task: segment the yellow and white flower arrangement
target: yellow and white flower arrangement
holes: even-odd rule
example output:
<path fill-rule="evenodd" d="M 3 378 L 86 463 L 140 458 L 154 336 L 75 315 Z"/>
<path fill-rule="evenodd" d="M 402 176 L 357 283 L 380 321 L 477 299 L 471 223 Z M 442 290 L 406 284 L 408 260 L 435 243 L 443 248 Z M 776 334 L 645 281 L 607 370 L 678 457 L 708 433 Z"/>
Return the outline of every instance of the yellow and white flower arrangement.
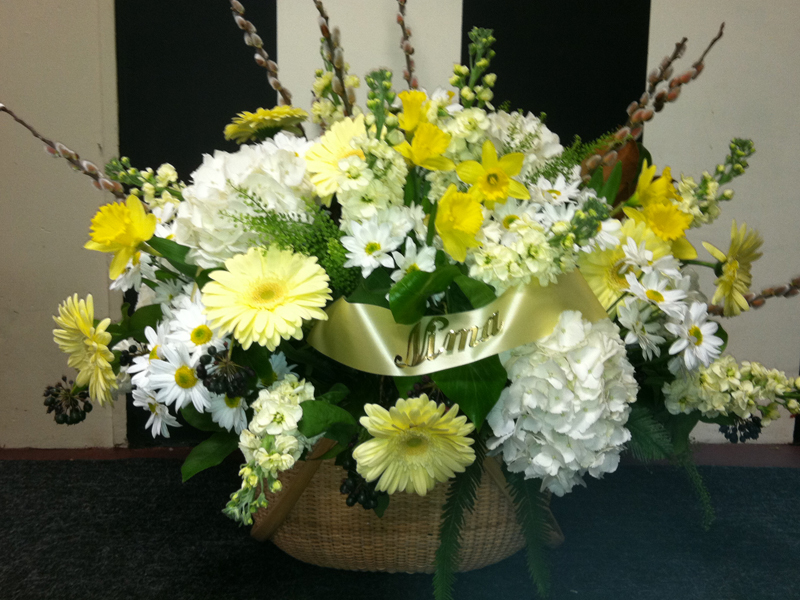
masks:
<path fill-rule="evenodd" d="M 458 489 L 468 495 L 487 451 L 500 457 L 510 485 L 534 495 L 549 491 L 562 496 L 585 479 L 614 472 L 625 448 L 644 458 L 688 458 L 688 420 L 718 423 L 730 439 L 751 438 L 783 408 L 800 414 L 798 382 L 755 363 L 741 363 L 723 354 L 728 338 L 716 316 L 733 317 L 772 296 L 797 295 L 800 279 L 757 295 L 750 291 L 752 263 L 760 257 L 761 236 L 746 225 L 733 224 L 729 251 L 703 244 L 715 262 L 701 261 L 685 232 L 717 219 L 733 192 L 721 188 L 746 170 L 753 143 L 735 138 L 722 166 L 699 180 L 656 167 L 639 141 L 644 125 L 702 71 L 702 61 L 670 80 L 677 51 L 650 76 L 648 91 L 628 108 L 629 121 L 598 141 L 566 148 L 538 117 L 493 108 L 492 31 L 477 29 L 470 34 L 470 64 L 454 66 L 451 91 L 421 89 L 411 71 L 404 77 L 410 89 L 396 93 L 392 73 L 382 68 L 366 74 L 367 105 L 358 107 L 353 91 L 361 81 L 348 70 L 321 3 L 316 1 L 322 19 L 323 65 L 313 85 L 312 119 L 325 130 L 318 138 L 306 138 L 301 127 L 308 113 L 295 107 L 260 45 L 256 60 L 266 68 L 283 104 L 237 115 L 223 134 L 241 145 L 235 153 L 216 151 L 183 184 L 169 165 L 137 172 L 126 158 L 110 162 L 103 175 L 44 137 L 47 146 L 118 198 L 93 218 L 86 248 L 111 254 L 111 287 L 138 294 L 138 302 L 121 322 L 95 321 L 92 299 L 68 298 L 60 308 L 54 337 L 78 375 L 73 387 L 49 386 L 46 403 L 60 424 L 80 422 L 94 403 L 109 404 L 121 382 L 130 380 L 135 405 L 148 411 L 151 434 L 166 436 L 181 420 L 213 434 L 189 456 L 183 469 L 185 479 L 238 449 L 243 453 L 242 484 L 224 512 L 245 525 L 283 486 L 280 475 L 305 457 L 323 435 L 331 440 L 330 456 L 348 468 L 342 502 L 385 513 L 395 493 L 426 495 L 435 485 L 462 478 Z M 710 305 L 688 270 L 697 265 L 715 270 L 717 287 Z M 538 303 L 542 324 L 523 313 L 503 319 L 513 302 Z M 442 529 L 443 554 L 458 552 L 458 526 Z M 622 149 L 635 165 L 632 181 L 623 182 Z M 247 30 L 240 2 L 233 2 L 237 24 Z M 473 318 L 463 329 L 448 323 Z"/>

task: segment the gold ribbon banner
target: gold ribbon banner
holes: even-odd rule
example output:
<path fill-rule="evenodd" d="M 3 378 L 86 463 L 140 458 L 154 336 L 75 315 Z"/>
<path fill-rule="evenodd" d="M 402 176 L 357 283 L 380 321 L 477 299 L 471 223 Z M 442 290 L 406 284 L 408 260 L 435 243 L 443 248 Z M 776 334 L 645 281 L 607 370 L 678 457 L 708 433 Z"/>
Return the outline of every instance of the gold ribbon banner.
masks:
<path fill-rule="evenodd" d="M 341 297 L 327 309 L 328 320 L 317 322 L 306 339 L 312 347 L 336 361 L 361 371 L 388 376 L 415 376 L 469 364 L 534 341 L 550 334 L 554 330 L 562 311 L 579 310 L 587 320 L 594 322 L 607 318 L 607 314 L 578 270 L 559 276 L 557 283 L 542 287 L 536 281 L 507 290 L 501 297 L 479 309 L 440 316 L 425 317 L 413 325 L 397 324 L 389 309 L 367 304 L 353 304 Z"/>

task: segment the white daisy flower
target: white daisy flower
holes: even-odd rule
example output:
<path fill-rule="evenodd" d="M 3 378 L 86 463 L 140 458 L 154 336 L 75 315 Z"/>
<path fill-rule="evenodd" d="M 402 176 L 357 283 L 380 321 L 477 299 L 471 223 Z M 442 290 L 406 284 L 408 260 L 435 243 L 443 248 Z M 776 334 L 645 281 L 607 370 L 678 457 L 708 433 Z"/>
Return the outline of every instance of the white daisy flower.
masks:
<path fill-rule="evenodd" d="M 150 428 L 153 438 L 160 434 L 164 437 L 170 438 L 168 427 L 181 427 L 174 415 L 170 414 L 166 406 L 157 401 L 155 397 L 152 393 L 139 389 L 134 389 L 132 393 L 134 406 L 141 407 L 151 412 L 150 416 L 145 426 L 146 428 Z"/>
<path fill-rule="evenodd" d="M 155 280 L 155 267 L 152 263 L 152 259 L 150 255 L 142 252 L 137 252 L 134 256 L 128 263 L 122 274 L 109 285 L 110 289 L 124 291 L 131 289 L 137 290 L 141 287 L 143 278 L 151 280 Z"/>
<path fill-rule="evenodd" d="M 640 299 L 656 306 L 663 312 L 672 318 L 681 319 L 686 306 L 682 300 L 686 298 L 686 292 L 681 290 L 667 290 L 666 288 L 669 283 L 668 279 L 661 277 L 659 273 L 653 272 L 645 274 L 640 282 L 634 273 L 629 273 L 625 276 L 629 286 L 629 292 Z"/>
<path fill-rule="evenodd" d="M 178 279 L 168 279 L 163 281 L 159 281 L 154 289 L 155 296 L 153 302 L 162 305 L 162 310 L 173 302 L 178 297 L 183 293 L 184 282 L 183 282 Z"/>
<path fill-rule="evenodd" d="M 538 188 L 538 194 L 532 196 L 543 203 L 552 204 L 561 204 L 578 197 L 580 193 L 579 189 L 581 182 L 580 178 L 570 178 L 570 180 L 566 180 L 563 174 L 559 174 L 555 181 L 552 182 L 542 177 L 539 178 L 535 187 Z"/>
<path fill-rule="evenodd" d="M 246 414 L 247 404 L 242 398 L 238 397 L 231 398 L 227 395 L 216 395 L 211 399 L 209 409 L 213 421 L 229 431 L 233 430 L 239 435 L 247 426 L 247 419 Z"/>
<path fill-rule="evenodd" d="M 646 360 L 650 360 L 654 356 L 660 356 L 660 349 L 659 345 L 665 342 L 665 338 L 658 334 L 661 330 L 660 324 L 652 320 L 653 306 L 634 299 L 630 302 L 626 301 L 620 304 L 617 311 L 619 323 L 629 331 L 624 339 L 626 344 L 638 343 Z"/>
<path fill-rule="evenodd" d="M 646 249 L 646 242 L 642 241 L 637 247 L 636 241 L 630 236 L 622 247 L 625 257 L 623 261 L 626 266 L 636 269 L 644 271 L 644 269 L 649 268 L 653 259 L 653 252 Z"/>
<path fill-rule="evenodd" d="M 157 359 L 151 361 L 149 383 L 151 387 L 157 391 L 156 397 L 158 401 L 168 405 L 175 403 L 177 411 L 191 402 L 199 412 L 205 412 L 210 403 L 210 394 L 196 374 L 187 348 L 179 345 L 167 345 L 160 348 L 163 352 L 165 360 Z"/>
<path fill-rule="evenodd" d="M 286 357 L 283 352 L 275 352 L 270 357 L 270 364 L 276 381 L 284 379 L 287 374 L 294 374 L 295 365 L 288 365 Z"/>
<path fill-rule="evenodd" d="M 197 300 L 190 302 L 183 302 L 183 307 L 174 312 L 170 321 L 170 331 L 168 335 L 169 342 L 185 346 L 191 354 L 193 360 L 206 353 L 207 349 L 212 346 L 218 351 L 223 350 L 224 346 L 223 340 L 219 338 L 216 331 L 211 328 L 198 293 Z"/>
<path fill-rule="evenodd" d="M 391 235 L 391 225 L 387 223 L 379 225 L 374 218 L 362 224 L 351 222 L 351 235 L 342 237 L 341 241 L 344 247 L 348 250 L 344 267 L 360 267 L 364 278 L 368 277 L 377 267 L 382 266 L 391 268 L 395 265 L 390 252 L 398 248 L 403 239 Z"/>
<path fill-rule="evenodd" d="M 163 353 L 162 349 L 167 343 L 168 322 L 162 320 L 157 326 L 156 331 L 151 327 L 146 327 L 144 332 L 148 343 L 145 345 L 149 353 L 142 356 L 138 356 L 133 359 L 133 363 L 126 369 L 131 377 L 131 383 L 136 386 L 142 388 L 148 388 L 149 367 L 152 360 L 156 359 L 163 358 Z"/>
<path fill-rule="evenodd" d="M 718 329 L 718 323 L 707 320 L 707 305 L 695 302 L 688 308 L 680 322 L 667 323 L 664 327 L 678 338 L 670 347 L 669 352 L 672 356 L 683 352 L 683 361 L 689 370 L 695 369 L 699 363 L 706 367 L 720 355 L 723 340 L 714 335 Z"/>
<path fill-rule="evenodd" d="M 435 269 L 435 259 L 436 249 L 432 247 L 424 247 L 419 253 L 416 246 L 411 238 L 406 238 L 405 247 L 405 256 L 397 251 L 393 252 L 392 256 L 398 268 L 391 276 L 392 280 L 396 282 L 401 280 L 407 274 L 416 271 L 433 272 Z"/>

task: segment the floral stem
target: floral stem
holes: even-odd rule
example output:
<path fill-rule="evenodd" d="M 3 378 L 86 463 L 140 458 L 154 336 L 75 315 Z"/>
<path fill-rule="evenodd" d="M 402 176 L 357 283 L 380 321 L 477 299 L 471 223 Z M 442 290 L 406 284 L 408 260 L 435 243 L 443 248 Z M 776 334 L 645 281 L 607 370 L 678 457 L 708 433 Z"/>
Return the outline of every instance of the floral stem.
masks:
<path fill-rule="evenodd" d="M 718 267 L 719 263 L 712 263 L 707 261 L 703 261 L 691 259 L 683 259 L 681 262 L 685 265 L 693 265 L 704 266 L 710 268 L 714 270 Z"/>

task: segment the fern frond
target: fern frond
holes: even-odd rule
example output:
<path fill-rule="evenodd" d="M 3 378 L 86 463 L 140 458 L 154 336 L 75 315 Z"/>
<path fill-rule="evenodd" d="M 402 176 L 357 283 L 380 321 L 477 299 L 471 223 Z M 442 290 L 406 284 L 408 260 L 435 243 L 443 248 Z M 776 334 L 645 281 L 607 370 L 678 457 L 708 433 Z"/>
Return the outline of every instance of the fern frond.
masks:
<path fill-rule="evenodd" d="M 697 467 L 694 463 L 690 454 L 679 456 L 676 463 L 683 469 L 693 487 L 702 508 L 702 523 L 704 530 L 708 531 L 716 518 L 715 511 L 711 500 L 711 496 Z"/>
<path fill-rule="evenodd" d="M 550 534 L 550 524 L 549 501 L 548 495 L 540 489 L 541 483 L 538 479 L 525 479 L 522 473 L 511 473 L 504 469 L 516 510 L 517 519 L 521 527 L 523 535 L 526 541 L 526 560 L 529 574 L 541 597 L 545 598 L 549 597 L 551 580 L 549 563 L 545 546 Z"/>
<path fill-rule="evenodd" d="M 626 425 L 631 434 L 631 439 L 628 446 L 635 458 L 643 462 L 648 462 L 656 460 L 668 459 L 674 455 L 674 449 L 670 435 L 666 428 L 653 417 L 649 409 L 644 406 L 634 405 L 632 409 Z"/>
<path fill-rule="evenodd" d="M 439 535 L 439 546 L 435 555 L 434 596 L 436 600 L 452 600 L 455 575 L 459 562 L 459 555 L 461 544 L 460 535 L 467 513 L 472 511 L 475 502 L 477 489 L 480 484 L 483 468 L 483 462 L 486 452 L 483 436 L 479 436 L 473 446 L 476 456 L 475 461 L 462 473 L 456 475 L 449 488 L 447 493 Z"/>

